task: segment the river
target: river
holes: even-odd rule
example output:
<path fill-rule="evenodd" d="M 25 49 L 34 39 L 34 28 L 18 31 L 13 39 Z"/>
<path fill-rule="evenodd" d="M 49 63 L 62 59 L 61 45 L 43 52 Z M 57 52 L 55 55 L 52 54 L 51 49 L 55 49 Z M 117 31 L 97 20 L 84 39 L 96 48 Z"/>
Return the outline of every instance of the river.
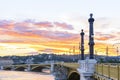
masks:
<path fill-rule="evenodd" d="M 29 72 L 15 71 L 0 71 L 0 80 L 54 80 L 54 77 L 48 73 L 43 73 L 33 72 Z"/>

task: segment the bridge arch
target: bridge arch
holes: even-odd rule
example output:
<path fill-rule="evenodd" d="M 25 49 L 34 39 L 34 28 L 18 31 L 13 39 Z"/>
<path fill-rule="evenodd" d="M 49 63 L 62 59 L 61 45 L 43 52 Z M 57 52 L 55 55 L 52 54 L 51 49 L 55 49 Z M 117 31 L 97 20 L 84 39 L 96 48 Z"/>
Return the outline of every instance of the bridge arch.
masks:
<path fill-rule="evenodd" d="M 71 72 L 68 76 L 68 79 L 66 80 L 80 80 L 80 74 L 76 71 Z"/>
<path fill-rule="evenodd" d="M 23 71 L 27 68 L 23 66 L 19 66 L 21 67 L 16 67 L 15 70 L 19 71 Z"/>
<path fill-rule="evenodd" d="M 13 68 L 9 67 L 5 67 L 7 68 L 4 68 L 4 70 L 11 70 Z"/>
<path fill-rule="evenodd" d="M 32 68 L 31 71 L 40 72 L 42 72 L 42 69 L 47 68 L 44 66 L 36 66 Z"/>

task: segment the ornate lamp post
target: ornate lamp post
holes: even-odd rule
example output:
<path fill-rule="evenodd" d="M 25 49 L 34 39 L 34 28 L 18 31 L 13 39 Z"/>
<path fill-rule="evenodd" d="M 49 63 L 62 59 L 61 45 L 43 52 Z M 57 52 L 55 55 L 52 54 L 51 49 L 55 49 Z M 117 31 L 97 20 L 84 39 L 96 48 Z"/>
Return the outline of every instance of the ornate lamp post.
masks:
<path fill-rule="evenodd" d="M 93 14 L 90 14 L 90 18 L 88 19 L 89 25 L 89 44 L 88 42 L 89 46 L 89 50 L 90 56 L 89 58 L 91 59 L 94 59 L 94 35 L 93 24 L 94 20 L 93 16 L 92 18 Z"/>
<path fill-rule="evenodd" d="M 113 44 L 113 46 L 116 50 L 118 61 L 119 59 L 119 49 L 120 43 L 117 43 Z"/>
<path fill-rule="evenodd" d="M 84 33 L 82 28 L 80 35 L 81 35 L 81 49 L 80 47 L 81 53 L 81 60 L 84 60 Z"/>

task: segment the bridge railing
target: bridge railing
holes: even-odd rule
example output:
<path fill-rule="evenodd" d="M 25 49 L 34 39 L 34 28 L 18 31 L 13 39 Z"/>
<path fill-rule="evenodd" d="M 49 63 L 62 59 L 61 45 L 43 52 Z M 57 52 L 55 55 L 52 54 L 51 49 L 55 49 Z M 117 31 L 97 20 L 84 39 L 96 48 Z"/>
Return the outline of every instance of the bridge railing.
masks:
<path fill-rule="evenodd" d="M 95 74 L 99 74 L 98 75 L 106 77 L 110 79 L 116 80 L 120 80 L 120 65 L 118 64 L 113 64 L 107 63 L 109 64 L 96 64 L 95 67 Z"/>

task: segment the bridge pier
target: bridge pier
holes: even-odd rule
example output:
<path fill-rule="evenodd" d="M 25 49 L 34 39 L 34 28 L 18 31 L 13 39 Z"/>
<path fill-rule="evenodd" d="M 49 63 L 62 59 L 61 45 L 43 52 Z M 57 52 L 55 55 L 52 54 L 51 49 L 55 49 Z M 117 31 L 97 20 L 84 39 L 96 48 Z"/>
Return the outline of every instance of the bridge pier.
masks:
<path fill-rule="evenodd" d="M 26 68 L 25 71 L 31 71 L 31 68 L 29 63 L 27 66 L 27 70 Z"/>
<path fill-rule="evenodd" d="M 13 65 L 11 70 L 14 71 L 15 69 L 15 67 Z"/>
<path fill-rule="evenodd" d="M 54 62 L 51 62 L 50 69 L 50 71 L 51 75 L 54 71 L 54 64 L 55 66 Z"/>
<path fill-rule="evenodd" d="M 0 66 L 0 69 L 3 70 L 4 68 L 4 66 Z"/>
<path fill-rule="evenodd" d="M 94 73 L 95 68 L 95 64 L 98 62 L 94 59 L 88 59 L 84 60 L 79 60 L 80 67 L 77 69 L 80 75 L 80 80 L 95 80 L 92 78 Z"/>
<path fill-rule="evenodd" d="M 53 75 L 55 76 L 55 80 L 67 80 L 67 76 L 68 72 L 67 68 L 64 67 L 60 65 L 56 65 L 55 67 L 54 65 L 54 71 Z"/>

